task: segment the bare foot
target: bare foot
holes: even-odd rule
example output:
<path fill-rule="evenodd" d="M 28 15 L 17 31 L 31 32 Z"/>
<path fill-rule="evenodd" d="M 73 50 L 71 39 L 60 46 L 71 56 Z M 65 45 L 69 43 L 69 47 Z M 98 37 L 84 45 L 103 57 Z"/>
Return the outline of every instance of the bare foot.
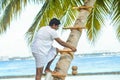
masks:
<path fill-rule="evenodd" d="M 52 74 L 52 76 L 56 76 L 57 78 L 57 76 L 61 77 L 65 77 L 67 75 L 63 74 L 59 73 L 60 72 L 53 71 Z"/>
<path fill-rule="evenodd" d="M 49 72 L 52 73 L 52 70 L 48 69 L 47 70 L 46 68 L 45 73 Z"/>

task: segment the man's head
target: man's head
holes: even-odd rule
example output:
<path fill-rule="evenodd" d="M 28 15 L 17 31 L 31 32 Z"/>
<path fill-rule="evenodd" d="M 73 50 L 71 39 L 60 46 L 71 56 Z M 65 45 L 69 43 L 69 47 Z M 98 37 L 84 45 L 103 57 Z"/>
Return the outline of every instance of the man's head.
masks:
<path fill-rule="evenodd" d="M 59 26 L 60 22 L 61 21 L 55 18 L 54 18 L 50 20 L 49 25 L 50 26 L 55 29 L 57 30 Z"/>

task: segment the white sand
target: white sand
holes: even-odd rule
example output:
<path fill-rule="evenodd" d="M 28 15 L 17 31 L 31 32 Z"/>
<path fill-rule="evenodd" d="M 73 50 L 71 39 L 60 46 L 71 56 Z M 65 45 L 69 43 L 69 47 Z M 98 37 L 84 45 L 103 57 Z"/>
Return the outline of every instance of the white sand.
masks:
<path fill-rule="evenodd" d="M 66 79 L 64 80 L 120 80 L 120 75 L 90 75 L 88 76 L 70 76 L 66 77 Z M 14 78 L 4 79 L 0 79 L 1 80 L 35 80 L 33 76 L 32 78 Z M 42 80 L 45 80 L 43 77 Z"/>

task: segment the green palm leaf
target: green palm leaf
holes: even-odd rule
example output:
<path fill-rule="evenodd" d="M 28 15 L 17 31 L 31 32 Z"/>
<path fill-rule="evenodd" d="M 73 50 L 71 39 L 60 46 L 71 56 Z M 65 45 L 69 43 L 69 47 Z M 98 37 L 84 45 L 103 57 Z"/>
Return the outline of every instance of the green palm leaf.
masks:
<path fill-rule="evenodd" d="M 21 9 L 22 5 L 20 1 L 21 0 L 11 0 L 7 6 L 6 6 L 4 11 L 0 20 L 0 24 L 1 28 L 0 29 L 0 33 L 4 32 L 5 30 L 6 32 L 7 26 L 11 25 L 10 24 L 11 19 L 12 21 L 13 16 L 15 16 L 21 12 Z"/>
<path fill-rule="evenodd" d="M 1 5 L 0 3 L 2 13 L 0 15 L 1 16 L 0 19 L 0 33 L 1 33 L 5 32 L 7 28 L 10 24 L 10 23 L 15 17 L 16 19 L 19 14 L 20 16 L 20 13 L 27 3 L 32 1 L 33 2 L 37 3 L 42 1 L 44 0 L 2 0 L 0 1 Z"/>
<path fill-rule="evenodd" d="M 86 25 L 87 29 L 88 27 L 87 35 L 88 33 L 88 38 L 89 38 L 91 42 L 95 42 L 95 40 L 96 40 L 101 28 L 101 26 L 104 26 L 105 24 L 105 20 L 107 20 L 107 17 L 111 22 L 111 26 L 112 24 L 114 28 L 115 27 L 118 39 L 120 40 L 120 0 L 97 0 L 94 6 L 94 8 L 91 13 L 88 19 L 88 21 Z"/>
<path fill-rule="evenodd" d="M 100 31 L 101 27 L 100 23 L 98 19 L 100 19 L 100 16 L 95 12 L 97 11 L 93 9 L 89 17 L 88 18 L 87 25 L 86 23 L 87 33 L 88 37 L 90 41 L 95 42 L 95 40 L 97 36 L 99 31 Z"/>
<path fill-rule="evenodd" d="M 86 25 L 87 31 L 88 39 L 93 43 L 96 41 L 101 29 L 101 27 L 105 25 L 105 20 L 107 17 L 109 13 L 109 10 L 107 4 L 106 6 L 105 0 L 97 0 L 94 6 L 94 7 L 91 12 L 88 18 Z"/>
<path fill-rule="evenodd" d="M 112 4 L 111 11 L 111 15 L 110 15 L 112 20 L 111 23 L 116 30 L 117 35 L 116 33 L 116 35 L 119 41 L 120 41 L 120 0 L 114 0 L 114 2 Z"/>
<path fill-rule="evenodd" d="M 3 10 L 5 7 L 11 0 L 0 0 L 0 5 Z"/>

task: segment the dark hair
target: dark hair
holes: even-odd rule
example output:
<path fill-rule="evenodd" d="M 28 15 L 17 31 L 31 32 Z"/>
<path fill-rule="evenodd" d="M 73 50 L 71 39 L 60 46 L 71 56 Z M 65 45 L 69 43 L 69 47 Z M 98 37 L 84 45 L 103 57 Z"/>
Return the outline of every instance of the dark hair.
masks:
<path fill-rule="evenodd" d="M 59 25 L 60 24 L 60 20 L 59 20 L 55 18 L 54 18 L 50 20 L 49 25 L 49 26 L 53 26 L 55 23 L 55 25 Z"/>

